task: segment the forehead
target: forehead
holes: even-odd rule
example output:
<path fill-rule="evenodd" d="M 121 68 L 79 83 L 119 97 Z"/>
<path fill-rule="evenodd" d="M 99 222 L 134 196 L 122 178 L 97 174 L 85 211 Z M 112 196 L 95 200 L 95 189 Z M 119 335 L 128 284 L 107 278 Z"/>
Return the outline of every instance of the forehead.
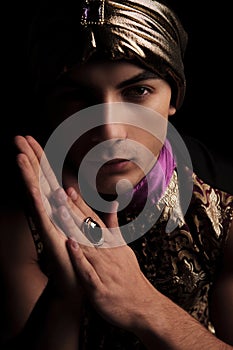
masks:
<path fill-rule="evenodd" d="M 87 62 L 83 64 L 74 66 L 70 69 L 65 68 L 64 72 L 61 77 L 62 82 L 71 82 L 78 83 L 83 85 L 92 84 L 90 85 L 114 84 L 118 85 L 122 82 L 135 78 L 135 82 L 142 80 L 159 78 L 159 76 L 155 73 L 146 69 L 143 67 L 133 62 L 125 61 L 112 61 L 105 60 L 101 61 L 95 61 Z"/>
<path fill-rule="evenodd" d="M 100 73 L 106 74 L 107 73 L 111 73 L 111 75 L 118 74 L 120 74 L 118 73 L 125 75 L 128 71 L 128 74 L 133 74 L 139 72 L 143 70 L 143 68 L 139 66 L 139 65 L 132 62 L 122 60 L 122 61 L 101 60 L 98 60 L 94 61 L 88 61 L 82 64 L 78 64 L 74 66 L 70 69 L 65 68 L 66 74 L 66 76 L 72 76 L 78 79 L 79 78 L 84 78 L 87 76 L 91 76 Z"/>

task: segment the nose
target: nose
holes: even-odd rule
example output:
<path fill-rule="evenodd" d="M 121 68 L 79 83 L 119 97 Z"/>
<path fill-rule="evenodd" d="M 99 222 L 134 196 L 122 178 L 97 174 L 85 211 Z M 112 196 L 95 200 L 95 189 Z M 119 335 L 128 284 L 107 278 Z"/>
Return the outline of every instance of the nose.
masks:
<path fill-rule="evenodd" d="M 123 124 L 123 115 L 121 115 L 119 101 L 105 100 L 105 102 L 98 106 L 97 116 L 98 120 L 99 127 L 96 128 L 92 138 L 93 142 L 97 142 L 97 143 L 112 139 L 127 139 L 127 124 Z"/>

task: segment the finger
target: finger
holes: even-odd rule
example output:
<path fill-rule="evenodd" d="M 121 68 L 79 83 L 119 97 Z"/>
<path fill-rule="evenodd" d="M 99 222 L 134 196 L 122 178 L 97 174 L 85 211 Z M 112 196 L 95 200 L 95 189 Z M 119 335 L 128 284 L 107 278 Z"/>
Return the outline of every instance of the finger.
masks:
<path fill-rule="evenodd" d="M 71 196 L 68 196 L 63 188 L 59 187 L 53 194 L 53 199 L 57 206 L 61 206 L 62 205 L 67 207 L 70 213 L 72 212 L 72 214 L 77 214 L 74 216 L 77 216 L 79 218 L 80 222 L 83 222 L 84 216 L 85 216 L 79 208 L 79 207 L 75 205 L 70 197 Z"/>
<path fill-rule="evenodd" d="M 23 178 L 25 182 L 32 201 L 33 220 L 39 229 L 41 241 L 43 242 L 44 249 L 48 255 L 51 265 L 56 266 L 54 270 L 52 266 L 52 273 L 57 274 L 60 281 L 64 276 L 64 286 L 67 286 L 72 280 L 75 281 L 74 271 L 69 257 L 67 253 L 66 244 L 67 237 L 60 227 L 57 226 L 51 216 L 49 216 L 49 212 L 46 206 L 49 206 L 51 213 L 51 208 L 47 198 L 43 200 L 41 192 L 38 186 L 38 181 L 32 167 L 30 162 L 25 154 L 18 154 L 17 161 L 22 173 Z M 65 276 L 62 275 L 65 271 Z"/>
<path fill-rule="evenodd" d="M 79 226 L 71 215 L 69 211 L 66 206 L 60 206 L 57 211 L 57 213 L 59 220 L 59 224 L 60 224 L 63 231 L 69 239 L 70 238 L 71 238 L 80 244 L 81 244 L 93 247 L 93 245 L 86 237 L 81 230 Z M 80 222 L 80 226 L 82 224 L 81 220 Z"/>
<path fill-rule="evenodd" d="M 78 225 L 83 232 L 90 241 L 94 246 L 104 248 L 109 246 L 108 242 L 112 241 L 112 235 L 110 231 L 106 227 L 104 223 L 100 218 L 83 200 L 78 194 L 75 189 L 70 187 L 67 191 L 71 200 L 70 206 L 71 210 L 71 214 Z M 86 223 L 86 219 L 92 219 L 88 222 L 92 222 L 93 225 L 97 226 L 96 228 L 92 228 L 92 225 Z M 72 214 L 76 212 L 78 207 L 81 207 L 81 211 L 79 211 L 78 217 Z M 120 244 L 114 244 L 115 246 Z M 81 223 L 79 222 L 81 218 Z"/>
<path fill-rule="evenodd" d="M 50 188 L 49 184 L 43 175 L 40 170 L 40 167 L 39 160 L 31 146 L 28 142 L 26 138 L 21 136 L 16 136 L 15 139 L 15 143 L 20 152 L 21 152 L 26 155 L 32 166 L 32 168 L 37 178 L 40 183 L 42 191 L 46 196 L 50 196 Z"/>
<path fill-rule="evenodd" d="M 117 209 L 119 205 L 118 201 L 110 202 L 109 207 L 109 213 L 105 213 L 103 217 L 103 221 L 99 218 L 95 212 L 84 202 L 82 198 L 73 187 L 67 188 L 67 193 L 72 200 L 75 205 L 70 204 L 72 211 L 79 206 L 81 209 L 81 214 L 80 218 L 83 218 L 82 225 L 85 218 L 89 217 L 93 220 L 98 223 L 102 230 L 102 236 L 104 239 L 104 243 L 99 247 L 103 248 L 107 248 L 121 246 L 126 244 L 124 239 L 119 228 L 117 213 Z M 82 230 L 82 226 L 78 226 L 81 228 Z"/>
<path fill-rule="evenodd" d="M 32 148 L 35 153 L 36 157 L 40 160 L 40 164 L 43 174 L 48 182 L 52 191 L 54 191 L 60 186 L 56 177 L 52 169 L 44 152 L 42 148 L 38 142 L 31 136 L 26 136 L 26 138 L 28 142 Z"/>
<path fill-rule="evenodd" d="M 24 153 L 28 158 L 30 161 L 35 173 L 38 174 L 39 166 L 39 161 L 30 145 L 28 143 L 25 137 L 19 135 L 15 137 L 15 143 L 20 152 Z"/>
<path fill-rule="evenodd" d="M 104 236 L 105 238 L 105 245 L 103 246 L 109 247 L 113 247 L 125 245 L 126 243 L 124 239 L 120 230 L 119 225 L 117 213 L 117 210 L 120 204 L 116 201 L 114 201 L 109 204 L 109 212 L 105 213 L 104 212 L 103 220 L 110 233 Z"/>
<path fill-rule="evenodd" d="M 98 289 L 100 288 L 102 284 L 100 279 L 96 271 L 92 265 L 87 259 L 82 250 L 77 242 L 69 238 L 67 241 L 67 247 L 71 260 L 73 266 L 75 271 L 81 280 L 84 284 L 85 289 L 86 288 L 87 292 L 89 291 L 93 293 L 93 290 Z M 93 254 L 96 254 L 95 250 L 93 250 Z"/>
<path fill-rule="evenodd" d="M 70 169 L 72 168 L 65 165 L 67 164 L 64 164 L 64 168 L 63 170 L 64 176 L 63 183 L 64 187 L 66 190 L 70 187 L 74 188 L 77 192 L 78 193 L 80 194 L 79 187 L 77 179 L 78 178 L 77 174 L 75 174 L 74 170 Z"/>
<path fill-rule="evenodd" d="M 111 201 L 109 205 L 109 211 L 103 214 L 103 220 L 105 224 L 108 228 L 112 228 L 117 227 L 119 226 L 117 214 L 117 210 L 119 206 L 119 203 L 116 201 Z"/>
<path fill-rule="evenodd" d="M 66 193 L 63 188 L 59 188 L 53 193 L 53 197 L 55 205 L 58 207 L 62 206 L 66 208 L 69 213 L 72 217 L 76 225 L 81 229 L 82 229 L 83 223 L 85 219 L 87 214 L 83 213 L 79 208 L 79 207 L 74 204 L 72 200 Z"/>
<path fill-rule="evenodd" d="M 33 203 L 33 207 L 35 208 L 36 218 L 41 229 L 41 235 L 43 236 L 46 231 L 46 239 L 52 243 L 54 243 L 56 239 L 57 235 L 57 231 L 52 221 L 51 221 L 43 201 L 40 190 L 38 186 L 38 181 L 34 172 L 32 166 L 30 162 L 25 154 L 19 154 L 17 158 L 17 162 L 19 166 L 24 180 L 27 188 L 31 196 Z M 65 240 L 65 236 L 61 231 L 60 234 L 63 234 Z M 49 203 L 47 200 L 46 204 L 49 205 Z"/>
<path fill-rule="evenodd" d="M 88 217 L 91 217 L 94 221 L 98 222 L 98 223 L 101 227 L 105 227 L 104 223 L 102 221 L 99 217 L 88 205 L 83 199 L 80 192 L 73 187 L 69 187 L 66 191 L 68 195 L 71 199 L 72 201 L 70 204 L 72 209 L 75 210 L 75 207 L 80 209 L 81 215 L 82 220 L 83 220 Z"/>

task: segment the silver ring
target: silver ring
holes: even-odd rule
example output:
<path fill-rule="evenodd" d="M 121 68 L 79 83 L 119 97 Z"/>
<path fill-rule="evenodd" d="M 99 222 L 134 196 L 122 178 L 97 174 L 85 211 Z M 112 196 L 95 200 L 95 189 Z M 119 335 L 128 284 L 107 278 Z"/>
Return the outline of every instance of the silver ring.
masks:
<path fill-rule="evenodd" d="M 85 235 L 90 241 L 93 245 L 97 247 L 102 245 L 104 242 L 103 233 L 101 228 L 99 224 L 90 217 L 87 217 L 84 221 L 82 226 L 82 230 Z"/>

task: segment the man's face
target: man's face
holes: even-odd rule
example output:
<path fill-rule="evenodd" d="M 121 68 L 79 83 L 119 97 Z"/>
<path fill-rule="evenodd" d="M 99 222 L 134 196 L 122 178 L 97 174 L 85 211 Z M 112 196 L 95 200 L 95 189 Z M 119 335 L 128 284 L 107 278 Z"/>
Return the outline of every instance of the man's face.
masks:
<path fill-rule="evenodd" d="M 93 118 L 98 118 L 99 126 L 89 130 L 80 137 L 70 149 L 69 156 L 73 163 L 78 167 L 87 153 L 99 145 L 106 143 L 106 147 L 100 148 L 100 153 L 95 158 L 88 161 L 82 169 L 82 174 L 90 184 L 90 174 L 97 173 L 96 181 L 98 192 L 112 194 L 116 193 L 116 184 L 121 180 L 129 180 L 133 187 L 140 181 L 153 166 L 164 141 L 156 137 L 145 128 L 136 126 L 137 122 L 132 124 L 127 120 L 127 109 L 130 103 L 140 107 L 144 107 L 159 113 L 164 121 L 162 128 L 158 133 L 166 135 L 166 123 L 168 116 L 175 113 L 175 108 L 170 104 L 171 98 L 171 89 L 168 83 L 153 73 L 129 62 L 118 61 L 112 62 L 106 61 L 104 62 L 91 62 L 73 68 L 66 72 L 52 95 L 50 103 L 50 109 L 52 116 L 53 127 L 57 126 L 68 117 L 85 108 L 104 104 L 99 115 L 100 108 L 96 108 Z M 120 113 L 118 107 L 119 101 L 126 110 L 122 114 L 122 121 L 115 122 L 114 113 Z M 140 126 L 144 117 L 147 124 L 147 118 L 140 113 Z M 138 165 L 143 163 L 143 169 Z M 152 159 L 148 154 L 153 154 Z"/>

